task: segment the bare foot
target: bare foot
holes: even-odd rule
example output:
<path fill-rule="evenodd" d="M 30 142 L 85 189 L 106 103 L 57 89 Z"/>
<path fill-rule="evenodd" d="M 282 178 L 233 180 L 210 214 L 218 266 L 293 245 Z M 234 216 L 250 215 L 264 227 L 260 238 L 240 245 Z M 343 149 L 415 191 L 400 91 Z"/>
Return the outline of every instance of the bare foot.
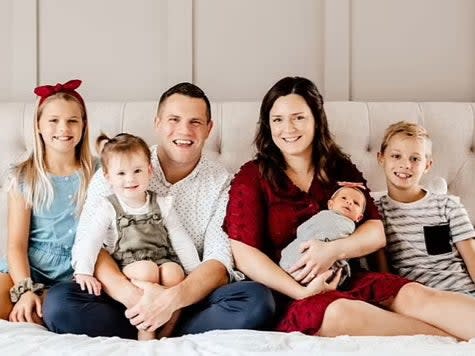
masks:
<path fill-rule="evenodd" d="M 138 340 L 141 341 L 151 340 L 155 340 L 155 332 L 151 332 L 140 330 L 138 332 Z"/>
<path fill-rule="evenodd" d="M 157 339 L 160 339 L 164 337 L 168 337 L 172 336 L 174 330 L 178 321 L 181 312 L 182 311 L 178 310 L 173 313 L 173 314 L 170 320 L 161 327 L 157 334 Z"/>

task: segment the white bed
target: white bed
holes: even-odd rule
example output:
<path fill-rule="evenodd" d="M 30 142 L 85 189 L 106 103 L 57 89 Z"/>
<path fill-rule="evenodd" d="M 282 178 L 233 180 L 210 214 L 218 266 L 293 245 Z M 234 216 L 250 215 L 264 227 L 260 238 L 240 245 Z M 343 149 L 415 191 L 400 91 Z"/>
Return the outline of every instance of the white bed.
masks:
<path fill-rule="evenodd" d="M 234 356 L 241 355 L 317 355 L 321 356 L 328 355 L 407 355 L 442 356 L 475 355 L 475 339 L 465 342 L 458 342 L 452 338 L 424 336 L 370 337 L 355 337 L 343 336 L 331 338 L 308 336 L 298 333 L 263 332 L 246 330 L 214 331 L 201 334 L 151 341 L 142 341 L 126 340 L 115 337 L 111 338 L 101 337 L 91 338 L 84 335 L 56 335 L 39 326 L 29 324 L 0 321 L 0 350 L 3 355 L 116 355 L 184 355 L 188 356 L 199 355 L 205 356 L 218 355 Z"/>
<path fill-rule="evenodd" d="M 306 336 L 298 333 L 289 334 L 240 330 L 211 332 L 158 341 L 141 342 L 112 338 L 92 338 L 82 335 L 56 335 L 38 326 L 21 323 L 11 323 L 0 320 L 0 355 L 156 355 L 290 355 L 294 356 L 303 354 L 314 355 L 475 355 L 475 338 L 468 342 L 457 342 L 453 339 L 427 336 L 389 337 L 351 337 L 323 338 Z M 331 102 L 325 105 L 331 129 L 337 141 L 352 158 L 365 175 L 372 190 L 381 191 L 384 186 L 383 174 L 376 164 L 376 154 L 384 129 L 389 123 L 403 119 L 422 123 L 427 127 L 433 138 L 435 165 L 430 178 L 441 177 L 447 181 L 449 192 L 461 197 L 473 222 L 475 221 L 475 103 L 387 103 Z M 212 116 L 216 124 L 206 147 L 232 171 L 252 157 L 252 141 L 255 130 L 259 106 L 258 102 L 230 102 L 226 103 L 212 103 Z M 155 141 L 151 128 L 156 107 L 156 102 L 94 102 L 87 105 L 93 140 L 101 129 L 111 135 L 124 131 L 143 136 L 150 144 Z M 2 155 L 0 161 L 0 185 L 5 176 L 9 162 L 24 157 L 31 144 L 31 132 L 34 107 L 32 103 L 0 103 L 0 143 L 2 147 Z M 3 191 L 0 195 L 0 255 L 4 255 L 6 239 L 6 195 Z M 465 323 L 475 323 L 474 319 Z"/>

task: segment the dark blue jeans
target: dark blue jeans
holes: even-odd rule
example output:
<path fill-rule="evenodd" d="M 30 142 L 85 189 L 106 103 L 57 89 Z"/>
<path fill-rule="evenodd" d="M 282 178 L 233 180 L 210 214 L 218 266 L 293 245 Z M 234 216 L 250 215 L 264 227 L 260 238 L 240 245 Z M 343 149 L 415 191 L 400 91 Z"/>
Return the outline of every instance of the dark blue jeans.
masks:
<path fill-rule="evenodd" d="M 201 302 L 184 309 L 175 333 L 176 335 L 193 334 L 218 329 L 266 329 L 270 327 L 274 317 L 275 309 L 275 303 L 271 291 L 261 284 L 249 281 L 242 281 L 228 284 L 217 289 Z M 91 336 L 118 336 L 124 338 L 137 338 L 137 330 L 125 316 L 125 307 L 112 299 L 104 293 L 98 297 L 81 290 L 78 284 L 74 282 L 63 282 L 55 285 L 49 290 L 43 306 L 43 319 L 49 330 L 59 333 L 85 334 Z"/>

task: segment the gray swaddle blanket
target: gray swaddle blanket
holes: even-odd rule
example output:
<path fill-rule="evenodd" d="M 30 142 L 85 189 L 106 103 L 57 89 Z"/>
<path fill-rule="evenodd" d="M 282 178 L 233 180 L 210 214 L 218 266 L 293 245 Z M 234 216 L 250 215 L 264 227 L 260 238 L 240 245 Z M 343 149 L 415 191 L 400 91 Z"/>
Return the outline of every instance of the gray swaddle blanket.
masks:
<path fill-rule="evenodd" d="M 279 264 L 284 270 L 288 271 L 297 261 L 302 256 L 299 251 L 299 247 L 303 242 L 315 239 L 323 241 L 331 241 L 346 237 L 352 234 L 355 229 L 355 223 L 350 219 L 332 210 L 322 210 L 300 225 L 297 229 L 297 237 L 282 250 L 281 257 Z M 335 261 L 332 269 L 342 268 L 342 275 L 339 284 L 340 285 L 351 275 L 349 265 L 346 260 Z"/>

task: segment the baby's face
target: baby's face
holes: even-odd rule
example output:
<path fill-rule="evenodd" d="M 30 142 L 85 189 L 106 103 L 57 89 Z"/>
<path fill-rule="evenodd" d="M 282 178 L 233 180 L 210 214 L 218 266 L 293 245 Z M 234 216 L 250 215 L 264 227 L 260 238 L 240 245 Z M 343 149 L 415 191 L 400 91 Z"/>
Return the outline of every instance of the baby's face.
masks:
<path fill-rule="evenodd" d="M 143 200 L 151 178 L 151 169 L 148 158 L 143 152 L 133 152 L 135 153 L 119 154 L 110 157 L 107 164 L 108 167 L 106 177 L 112 187 L 115 194 L 116 194 L 122 199 L 130 203 L 133 202 Z"/>
<path fill-rule="evenodd" d="M 351 188 L 342 188 L 333 198 L 329 200 L 328 205 L 329 209 L 336 211 L 341 214 L 356 222 L 360 221 L 363 216 L 365 203 L 365 197 L 363 193 L 357 189 Z"/>

